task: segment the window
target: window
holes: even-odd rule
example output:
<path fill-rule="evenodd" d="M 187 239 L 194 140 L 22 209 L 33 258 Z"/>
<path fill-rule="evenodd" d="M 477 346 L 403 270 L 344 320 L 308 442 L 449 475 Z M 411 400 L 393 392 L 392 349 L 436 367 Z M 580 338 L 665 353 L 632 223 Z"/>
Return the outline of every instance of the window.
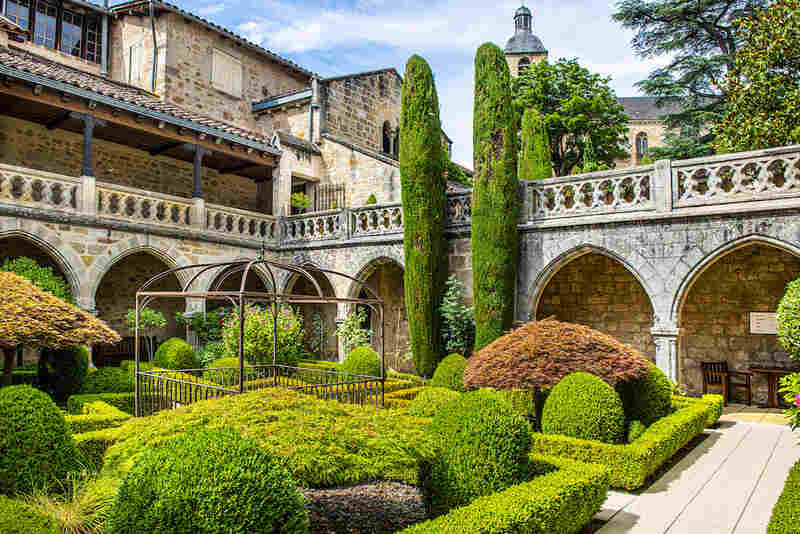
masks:
<path fill-rule="evenodd" d="M 101 63 L 102 59 L 102 27 L 99 17 L 87 17 L 86 23 L 85 42 L 85 60 L 97 63 Z"/>
<path fill-rule="evenodd" d="M 128 57 L 128 82 L 133 85 L 141 86 L 143 81 L 142 78 L 144 51 L 143 41 L 130 47 Z"/>
<path fill-rule="evenodd" d="M 392 152 L 391 128 L 387 120 L 383 125 L 383 130 L 382 143 L 383 153 L 388 155 L 392 155 Z"/>
<path fill-rule="evenodd" d="M 399 152 L 400 132 L 400 128 L 398 127 L 395 132 L 393 148 L 393 154 L 394 158 L 399 159 Z"/>
<path fill-rule="evenodd" d="M 242 97 L 242 66 L 240 61 L 231 55 L 214 48 L 212 58 L 212 69 L 211 78 L 212 86 L 217 89 L 238 98 Z"/>
<path fill-rule="evenodd" d="M 530 59 L 526 57 L 524 57 L 519 60 L 518 67 L 518 75 L 521 75 L 529 68 L 530 64 Z"/>
<path fill-rule="evenodd" d="M 80 57 L 81 53 L 83 20 L 83 16 L 75 13 L 69 10 L 65 9 L 62 16 L 61 51 L 76 56 Z"/>
<path fill-rule="evenodd" d="M 646 133 L 640 132 L 636 137 L 636 155 L 639 159 L 643 157 L 647 154 L 648 146 L 648 137 Z"/>
<path fill-rule="evenodd" d="M 36 4 L 33 39 L 34 43 L 50 48 L 56 48 L 56 28 L 58 9 L 56 5 L 46 1 L 38 0 Z"/>
<path fill-rule="evenodd" d="M 30 5 L 29 0 L 7 0 L 6 7 L 6 14 L 8 18 L 23 28 L 28 28 L 30 21 Z"/>

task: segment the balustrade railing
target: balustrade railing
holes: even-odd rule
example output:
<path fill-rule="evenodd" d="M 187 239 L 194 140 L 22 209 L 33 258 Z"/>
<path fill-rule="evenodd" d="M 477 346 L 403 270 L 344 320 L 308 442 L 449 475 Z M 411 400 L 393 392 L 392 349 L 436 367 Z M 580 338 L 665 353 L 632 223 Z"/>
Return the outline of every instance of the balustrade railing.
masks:
<path fill-rule="evenodd" d="M 350 233 L 351 237 L 369 236 L 400 233 L 403 231 L 403 225 L 402 206 L 398 203 L 396 204 L 372 205 L 352 208 L 349 215 Z"/>
<path fill-rule="evenodd" d="M 193 204 L 191 200 L 107 183 L 97 183 L 97 213 L 104 217 L 125 219 L 137 222 L 165 225 L 189 227 L 192 223 L 191 216 Z"/>
<path fill-rule="evenodd" d="M 446 226 L 471 225 L 472 191 L 447 194 L 446 202 Z"/>
<path fill-rule="evenodd" d="M 339 210 L 326 211 L 292 216 L 285 219 L 282 224 L 283 236 L 283 242 L 288 243 L 304 242 L 336 239 L 344 236 L 342 221 L 342 212 Z"/>
<path fill-rule="evenodd" d="M 74 211 L 79 209 L 80 205 L 81 179 L 30 169 L 0 164 L 0 202 L 5 202 L 27 206 L 68 211 Z"/>
<path fill-rule="evenodd" d="M 276 217 L 213 204 L 205 204 L 205 229 L 209 231 L 251 239 L 266 240 L 274 240 L 278 238 L 279 232 Z"/>

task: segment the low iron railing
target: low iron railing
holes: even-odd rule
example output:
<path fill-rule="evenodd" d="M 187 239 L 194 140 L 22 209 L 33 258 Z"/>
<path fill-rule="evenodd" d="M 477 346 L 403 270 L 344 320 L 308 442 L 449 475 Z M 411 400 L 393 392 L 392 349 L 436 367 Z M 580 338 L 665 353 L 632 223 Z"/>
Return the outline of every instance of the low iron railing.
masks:
<path fill-rule="evenodd" d="M 308 394 L 324 400 L 334 400 L 350 404 L 383 406 L 384 381 L 378 377 L 351 374 L 331 370 L 302 368 L 275 364 L 245 365 L 243 385 L 239 380 L 239 369 L 235 367 L 174 370 L 140 370 L 137 375 L 138 386 L 137 415 L 142 416 L 152 415 L 162 410 L 173 409 L 200 401 L 275 387 L 282 387 Z"/>

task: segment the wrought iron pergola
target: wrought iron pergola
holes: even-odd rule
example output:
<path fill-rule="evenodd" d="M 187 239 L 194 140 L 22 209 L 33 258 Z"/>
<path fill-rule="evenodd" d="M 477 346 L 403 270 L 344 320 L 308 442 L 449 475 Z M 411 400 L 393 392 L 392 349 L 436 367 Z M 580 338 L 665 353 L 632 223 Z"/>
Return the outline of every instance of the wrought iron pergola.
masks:
<path fill-rule="evenodd" d="M 238 377 L 235 390 L 224 390 L 228 393 L 245 393 L 245 363 L 244 346 L 245 312 L 250 304 L 265 304 L 271 307 L 273 321 L 272 325 L 273 355 L 272 361 L 274 385 L 279 385 L 277 368 L 294 369 L 278 364 L 278 313 L 283 305 L 300 304 L 337 304 L 342 303 L 367 306 L 377 314 L 380 327 L 380 350 L 381 368 L 380 377 L 360 377 L 380 381 L 380 405 L 383 406 L 385 374 L 385 329 L 384 302 L 369 286 L 359 279 L 338 271 L 310 266 L 304 266 L 282 263 L 261 258 L 257 259 L 191 265 L 176 267 L 155 275 L 143 284 L 136 293 L 134 350 L 135 356 L 135 412 L 137 416 L 141 413 L 140 362 L 139 352 L 140 348 L 139 324 L 141 311 L 153 301 L 162 298 L 217 300 L 227 301 L 235 308 L 238 318 Z M 367 293 L 367 298 L 339 297 L 325 295 L 314 274 L 329 275 L 345 278 L 361 287 Z M 287 272 L 305 279 L 311 284 L 317 295 L 297 295 L 278 291 L 275 271 Z M 155 291 L 151 289 L 161 279 L 187 272 L 190 276 L 180 291 Z M 262 270 L 271 286 L 272 291 L 246 291 L 248 279 L 257 270 Z M 194 288 L 202 276 L 210 271 L 216 274 L 215 280 L 209 289 L 205 291 Z M 240 273 L 239 291 L 221 290 L 225 282 Z M 342 386 L 343 382 L 331 383 L 326 386 Z M 179 370 L 183 373 L 201 370 Z"/>

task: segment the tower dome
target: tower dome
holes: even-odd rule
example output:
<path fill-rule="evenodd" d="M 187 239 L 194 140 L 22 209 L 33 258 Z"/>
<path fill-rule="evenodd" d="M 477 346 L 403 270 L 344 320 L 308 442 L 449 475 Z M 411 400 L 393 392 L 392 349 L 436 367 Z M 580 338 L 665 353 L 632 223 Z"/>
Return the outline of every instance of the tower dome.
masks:
<path fill-rule="evenodd" d="M 505 50 L 505 54 L 547 54 L 547 50 L 544 47 L 540 39 L 532 33 L 532 14 L 530 10 L 523 5 L 515 13 L 514 19 L 515 23 L 515 34 L 507 43 Z"/>

